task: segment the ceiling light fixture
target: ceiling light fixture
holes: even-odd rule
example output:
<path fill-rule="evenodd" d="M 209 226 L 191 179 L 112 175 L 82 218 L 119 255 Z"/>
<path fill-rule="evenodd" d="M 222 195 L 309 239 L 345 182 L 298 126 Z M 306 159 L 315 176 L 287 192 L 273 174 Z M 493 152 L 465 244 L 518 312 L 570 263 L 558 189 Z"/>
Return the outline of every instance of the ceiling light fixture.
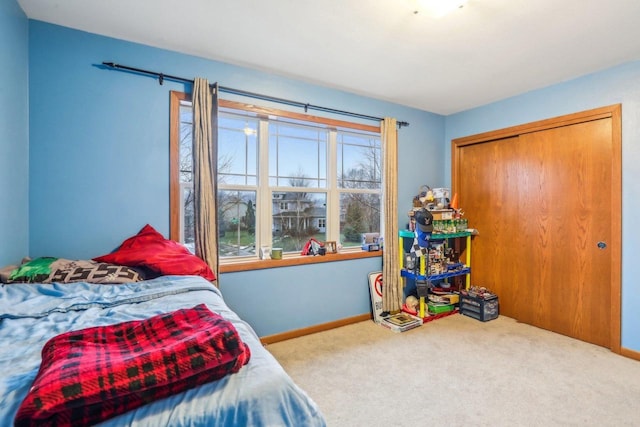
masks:
<path fill-rule="evenodd" d="M 442 17 L 455 10 L 464 7 L 468 0 L 415 0 L 416 6 L 414 13 L 415 14 L 424 12 L 429 15 L 438 18 Z"/>

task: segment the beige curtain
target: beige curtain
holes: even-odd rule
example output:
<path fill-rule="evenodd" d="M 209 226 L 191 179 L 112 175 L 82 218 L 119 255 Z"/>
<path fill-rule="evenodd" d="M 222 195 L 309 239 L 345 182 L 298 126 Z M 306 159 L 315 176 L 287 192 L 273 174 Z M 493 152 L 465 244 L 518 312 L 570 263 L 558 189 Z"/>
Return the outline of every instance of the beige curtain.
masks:
<path fill-rule="evenodd" d="M 192 95 L 193 117 L 193 164 L 195 250 L 197 256 L 203 259 L 210 267 L 218 280 L 218 242 L 216 194 L 217 154 L 217 85 L 210 86 L 207 80 L 202 78 L 195 78 Z"/>
<path fill-rule="evenodd" d="M 393 313 L 400 311 L 402 304 L 403 294 L 402 281 L 400 277 L 398 255 L 399 251 L 398 220 L 397 191 L 398 184 L 397 173 L 397 145 L 397 121 L 393 118 L 385 118 L 381 123 L 381 129 L 383 160 L 384 187 L 383 191 L 384 205 L 384 226 L 383 277 L 383 294 L 382 298 L 383 306 L 383 311 Z"/>

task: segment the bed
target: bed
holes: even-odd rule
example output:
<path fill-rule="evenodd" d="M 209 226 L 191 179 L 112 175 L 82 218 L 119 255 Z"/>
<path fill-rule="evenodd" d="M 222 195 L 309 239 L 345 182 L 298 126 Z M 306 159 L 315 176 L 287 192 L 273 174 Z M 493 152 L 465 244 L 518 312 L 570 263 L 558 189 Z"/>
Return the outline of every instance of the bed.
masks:
<path fill-rule="evenodd" d="M 324 426 L 325 422 L 317 406 L 291 379 L 268 351 L 264 349 L 251 327 L 237 316 L 225 303 L 218 289 L 200 276 L 163 276 L 150 280 L 114 285 L 94 284 L 85 282 L 42 284 L 35 283 L 2 285 L 0 292 L 0 367 L 0 421 L 13 420 L 38 371 L 43 346 L 50 338 L 68 331 L 100 325 L 108 325 L 140 319 L 204 303 L 211 311 L 219 314 L 233 324 L 242 340 L 251 350 L 250 361 L 236 373 L 145 405 L 104 421 L 101 425 L 108 426 L 242 426 Z"/>
<path fill-rule="evenodd" d="M 318 407 L 308 395 L 293 382 L 276 360 L 263 346 L 252 328 L 227 306 L 218 288 L 200 275 L 163 275 L 149 280 L 132 279 L 129 283 L 92 283 L 81 281 L 42 283 L 13 283 L 0 285 L 0 419 L 3 424 L 14 420 L 23 402 L 27 400 L 43 360 L 45 343 L 74 332 L 131 324 L 200 308 L 232 325 L 240 341 L 247 347 L 246 358 L 234 371 L 212 380 L 147 403 L 123 413 L 113 414 L 96 424 L 106 426 L 326 426 L 325 420 Z M 70 425 L 86 424 L 71 420 Z"/>

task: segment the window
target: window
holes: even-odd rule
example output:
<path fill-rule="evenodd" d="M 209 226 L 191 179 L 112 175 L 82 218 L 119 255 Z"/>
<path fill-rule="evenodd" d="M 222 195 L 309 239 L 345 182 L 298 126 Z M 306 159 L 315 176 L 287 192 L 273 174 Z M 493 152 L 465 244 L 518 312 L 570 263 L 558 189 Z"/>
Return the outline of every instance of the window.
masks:
<path fill-rule="evenodd" d="M 344 248 L 360 247 L 362 233 L 380 231 L 382 193 L 380 132 L 376 127 L 251 106 L 231 101 L 220 101 L 218 120 L 218 192 L 217 196 L 220 258 L 223 263 L 225 259 L 256 259 L 261 246 L 282 247 L 284 253 L 299 253 L 309 239 L 340 242 Z M 178 238 L 189 247 L 193 247 L 192 140 L 191 104 L 186 95 L 172 92 L 172 189 L 171 196 L 171 220 L 172 238 Z"/>

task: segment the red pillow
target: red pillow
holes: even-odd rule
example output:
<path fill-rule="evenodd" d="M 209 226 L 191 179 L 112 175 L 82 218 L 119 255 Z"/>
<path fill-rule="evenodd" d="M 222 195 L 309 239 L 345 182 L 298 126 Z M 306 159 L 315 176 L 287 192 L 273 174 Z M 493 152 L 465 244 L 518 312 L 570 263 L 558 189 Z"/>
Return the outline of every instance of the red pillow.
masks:
<path fill-rule="evenodd" d="M 150 225 L 146 224 L 139 233 L 125 240 L 118 249 L 111 253 L 94 258 L 94 261 L 133 267 L 144 266 L 164 275 L 199 275 L 210 281 L 215 280 L 215 275 L 207 264 L 200 258 L 190 253 L 186 247 L 174 241 L 166 239 Z"/>

